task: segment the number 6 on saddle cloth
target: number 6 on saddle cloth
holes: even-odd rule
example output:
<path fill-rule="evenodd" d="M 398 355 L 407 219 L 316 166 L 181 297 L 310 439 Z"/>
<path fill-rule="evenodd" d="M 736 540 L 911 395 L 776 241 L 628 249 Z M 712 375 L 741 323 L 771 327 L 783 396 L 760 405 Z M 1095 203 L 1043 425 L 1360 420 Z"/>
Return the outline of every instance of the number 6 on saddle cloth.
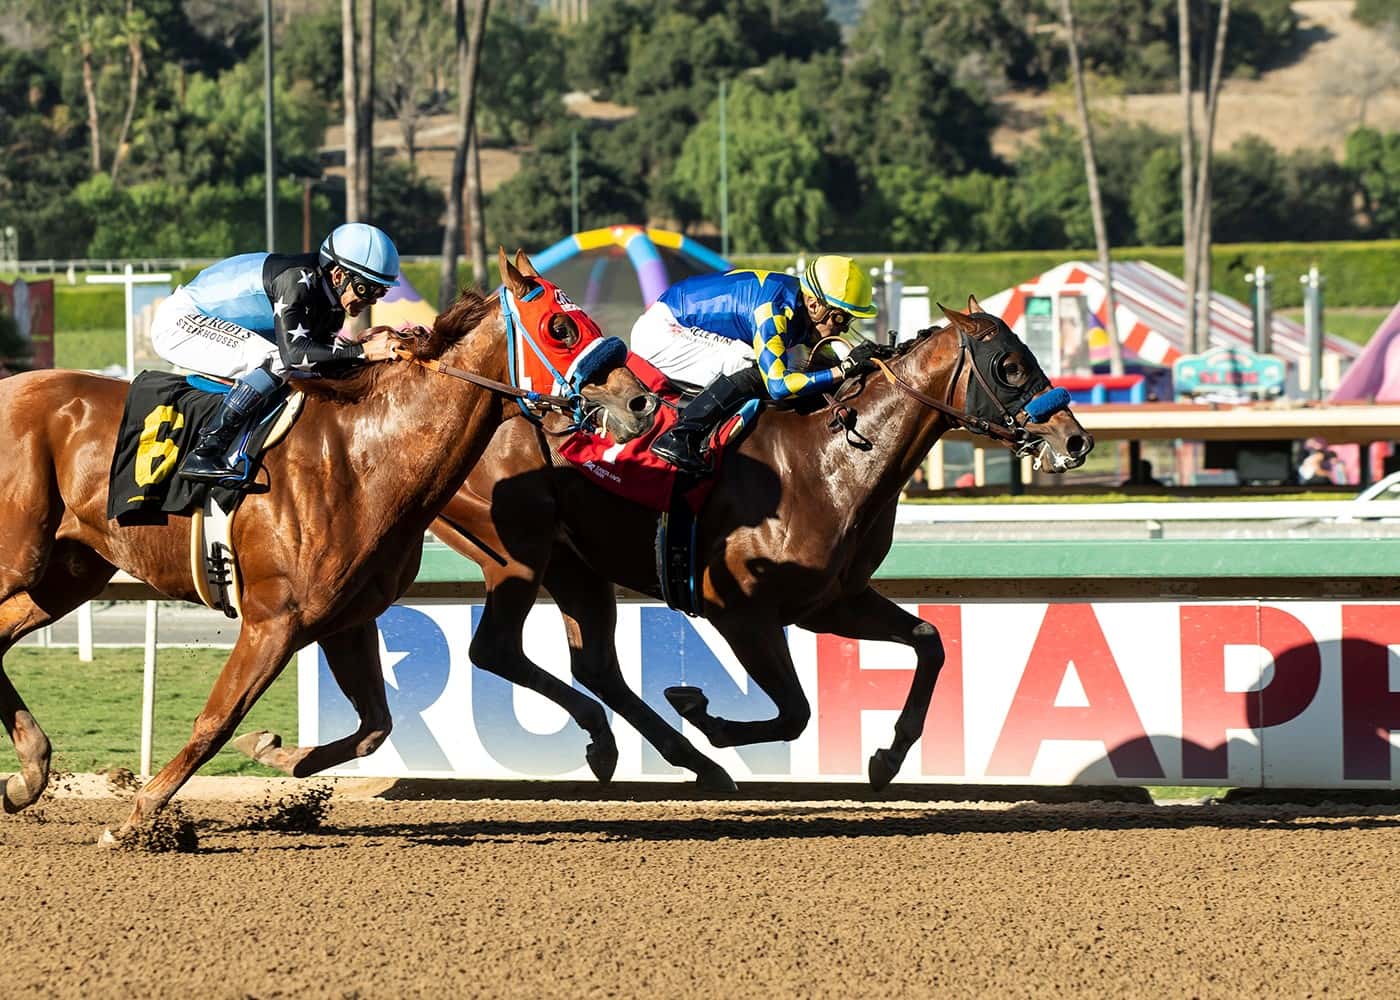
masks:
<path fill-rule="evenodd" d="M 124 410 L 111 465 L 107 515 L 124 525 L 163 523 L 167 514 L 187 514 L 211 494 L 225 511 L 231 511 L 239 499 L 253 484 L 259 467 L 257 457 L 287 431 L 300 408 L 302 397 L 283 386 L 273 398 L 275 403 L 236 439 L 230 454 L 231 464 L 243 472 L 237 481 L 212 487 L 174 475 L 182 456 L 199 441 L 199 428 L 216 413 L 229 386 L 203 377 L 150 371 L 139 374 L 132 384 Z"/>

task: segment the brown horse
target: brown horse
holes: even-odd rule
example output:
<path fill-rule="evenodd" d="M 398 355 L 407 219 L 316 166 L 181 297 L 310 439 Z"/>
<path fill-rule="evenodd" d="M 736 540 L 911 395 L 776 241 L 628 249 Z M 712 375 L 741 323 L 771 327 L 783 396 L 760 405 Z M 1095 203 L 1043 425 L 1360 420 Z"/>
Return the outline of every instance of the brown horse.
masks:
<path fill-rule="evenodd" d="M 842 404 L 855 415 L 853 428 L 833 424 L 831 407 L 813 414 L 771 409 L 734 453 L 724 458 L 721 478 L 699 520 L 695 556 L 702 586 L 701 609 L 777 709 L 775 718 L 733 722 L 709 715 L 705 695 L 696 688 L 671 688 L 665 695 L 716 747 L 795 739 L 807 725 L 810 714 L 782 629 L 791 623 L 822 634 L 904 643 L 917 652 L 916 671 L 890 747 L 871 756 L 868 776 L 877 789 L 892 780 L 921 731 L 944 654 L 938 631 L 872 589 L 870 579 L 890 548 L 900 490 L 936 440 L 955 422 L 990 433 L 1057 473 L 1082 465 L 1094 442 L 1066 407 L 1028 423 L 1027 409 L 1051 388 L 1032 354 L 1004 324 L 970 300 L 970 314 L 944 310 L 952 325 L 925 331 L 890 357 L 887 369 L 841 389 Z M 695 772 L 702 789 L 734 788 L 729 777 L 624 683 L 614 646 L 615 584 L 660 598 L 655 542 L 659 515 L 597 488 L 565 463 L 528 424 L 503 425 L 476 467 L 433 525 L 434 534 L 481 565 L 489 596 L 469 651 L 475 664 L 539 690 L 541 670 L 522 653 L 522 624 L 543 585 L 565 618 L 573 675 L 652 743 L 669 763 Z"/>
<path fill-rule="evenodd" d="M 139 793 L 123 834 L 155 812 L 230 738 L 239 722 L 297 649 L 319 641 L 334 676 L 361 718 L 357 732 L 321 746 L 284 749 L 271 734 L 255 734 L 244 750 L 290 774 L 306 775 L 371 752 L 386 738 L 391 724 L 380 666 L 375 620 L 415 579 L 425 530 L 445 501 L 455 493 L 502 421 L 523 423 L 517 403 L 471 382 L 431 372 L 419 363 L 371 364 L 345 380 L 302 383 L 307 405 L 286 440 L 264 457 L 269 489 L 244 499 L 233 528 L 242 581 L 242 631 L 184 748 Z M 170 597 L 198 602 L 189 557 L 189 517 L 171 516 L 165 525 L 121 526 L 107 518 L 108 473 L 129 383 L 73 371 L 45 371 L 0 382 L 0 658 L 18 639 L 96 596 L 119 567 Z M 400 348 L 414 359 L 434 359 L 499 381 L 508 377 L 501 301 L 466 291 L 432 327 L 400 340 Z M 22 765 L 3 787 L 3 808 L 12 812 L 35 802 L 47 784 L 51 744 L 0 666 L 0 714 Z M 612 737 L 597 703 L 561 683 L 551 693 L 587 729 Z M 630 373 L 616 370 L 588 393 L 623 414 L 640 387 Z M 540 285 L 500 253 L 505 288 L 521 299 Z M 577 333 L 572 317 L 557 308 L 548 328 L 566 338 Z M 603 746 L 602 777 L 611 774 Z M 534 275 L 522 253 L 516 262 Z"/>

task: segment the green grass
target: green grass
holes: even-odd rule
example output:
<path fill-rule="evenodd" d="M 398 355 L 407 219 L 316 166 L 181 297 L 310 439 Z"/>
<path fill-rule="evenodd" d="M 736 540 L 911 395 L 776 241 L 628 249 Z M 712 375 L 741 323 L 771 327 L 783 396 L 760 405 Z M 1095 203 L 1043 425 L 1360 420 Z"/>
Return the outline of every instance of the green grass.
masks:
<path fill-rule="evenodd" d="M 1367 343 L 1390 311 L 1386 308 L 1325 308 L 1323 324 L 1328 333 L 1363 345 Z M 1280 309 L 1279 314 L 1300 323 L 1304 322 L 1302 309 Z"/>
<path fill-rule="evenodd" d="M 21 647 L 6 653 L 3 668 L 50 739 L 54 752 L 54 767 L 64 771 L 91 772 L 118 767 L 138 771 L 143 657 L 142 649 L 96 649 L 93 663 L 80 663 L 75 650 Z M 163 649 L 159 652 L 156 689 L 153 766 L 158 770 L 183 747 L 229 650 L 206 649 Z M 266 729 L 280 733 L 289 744 L 296 736 L 296 666 L 291 663 L 257 703 L 237 732 Z M 204 774 L 277 775 L 227 747 L 200 770 Z M 14 769 L 12 750 L 5 746 L 6 757 L 0 757 L 0 772 Z"/>
<path fill-rule="evenodd" d="M 57 367 L 71 369 L 102 369 L 110 365 L 126 365 L 125 331 L 119 328 L 86 330 L 60 329 L 55 334 L 55 363 Z"/>

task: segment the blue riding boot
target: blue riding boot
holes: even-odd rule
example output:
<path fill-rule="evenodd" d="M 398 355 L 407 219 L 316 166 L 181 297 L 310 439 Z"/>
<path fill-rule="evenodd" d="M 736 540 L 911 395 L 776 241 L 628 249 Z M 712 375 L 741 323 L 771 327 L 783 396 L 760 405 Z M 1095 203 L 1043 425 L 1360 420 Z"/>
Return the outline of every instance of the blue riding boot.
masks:
<path fill-rule="evenodd" d="M 230 463 L 228 453 L 245 425 L 261 410 L 266 399 L 270 398 L 279 386 L 278 380 L 268 370 L 260 368 L 240 378 L 224 396 L 220 407 L 208 424 L 201 429 L 199 440 L 177 473 L 185 479 L 214 483 L 241 478 L 242 472 Z"/>

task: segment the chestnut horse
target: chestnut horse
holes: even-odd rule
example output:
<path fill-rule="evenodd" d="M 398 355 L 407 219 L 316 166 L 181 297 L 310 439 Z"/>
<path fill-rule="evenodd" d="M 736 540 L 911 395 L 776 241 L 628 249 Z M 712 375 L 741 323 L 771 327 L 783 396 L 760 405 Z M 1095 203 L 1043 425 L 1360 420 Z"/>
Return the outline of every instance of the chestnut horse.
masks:
<path fill-rule="evenodd" d="M 319 641 L 334 676 L 361 718 L 357 732 L 321 746 L 284 749 L 271 734 L 255 734 L 244 750 L 290 774 L 306 775 L 374 751 L 392 726 L 379 661 L 375 619 L 403 593 L 416 576 L 425 529 L 463 481 L 502 422 L 524 423 L 518 403 L 470 381 L 434 373 L 420 363 L 368 364 L 348 379 L 302 382 L 307 404 L 287 438 L 264 457 L 268 490 L 244 498 L 233 528 L 242 584 L 242 630 L 185 747 L 139 793 L 122 835 L 160 809 L 194 772 L 226 743 L 245 714 L 299 648 Z M 108 474 L 129 383 L 74 371 L 46 371 L 15 376 L 0 383 L 0 656 L 19 639 L 98 595 L 118 567 L 172 598 L 198 602 L 189 557 L 189 517 L 171 516 L 165 525 L 123 526 L 107 519 Z M 507 378 L 507 349 L 501 301 L 465 291 L 431 329 L 400 335 L 400 350 L 414 359 L 432 359 L 499 381 Z M 19 810 L 39 798 L 49 778 L 50 742 L 3 671 L 0 659 L 0 714 L 22 765 L 2 790 L 5 811 Z M 597 703 L 558 681 L 551 693 L 586 728 L 611 734 Z M 620 368 L 589 393 L 623 414 L 641 386 Z M 505 287 L 520 300 L 542 284 L 512 265 L 500 252 Z M 573 319 L 555 305 L 547 318 L 551 330 L 577 334 Z M 522 253 L 516 262 L 534 275 Z"/>
<path fill-rule="evenodd" d="M 1065 405 L 1043 408 L 1032 402 L 1053 391 L 1066 404 L 1064 390 L 1053 390 L 1030 352 L 1002 321 L 970 300 L 968 314 L 944 310 L 952 325 L 925 331 L 890 356 L 879 372 L 845 384 L 838 397 L 856 420 L 849 430 L 832 421 L 832 407 L 811 414 L 772 408 L 723 464 L 721 478 L 700 517 L 694 557 L 701 583 L 701 611 L 778 709 L 775 718 L 735 722 L 708 714 L 706 696 L 696 688 L 668 688 L 667 699 L 717 747 L 797 738 L 811 714 L 789 652 L 783 628 L 792 623 L 814 632 L 906 644 L 918 654 L 916 670 L 890 746 L 871 756 L 869 779 L 877 789 L 893 779 L 922 728 L 945 653 L 937 630 L 876 591 L 869 581 L 891 547 L 899 492 L 936 440 L 955 423 L 992 435 L 1057 473 L 1082 465 L 1094 443 Z M 614 643 L 616 584 L 660 598 L 655 545 L 660 515 L 605 492 L 566 464 L 533 427 L 515 421 L 500 428 L 479 463 L 433 525 L 434 534 L 481 565 L 489 595 L 469 652 L 474 663 L 538 689 L 541 670 L 522 653 L 522 624 L 543 585 L 564 615 L 573 677 L 631 723 L 672 765 L 694 771 L 702 789 L 733 789 L 731 777 L 644 702 L 622 679 Z"/>

